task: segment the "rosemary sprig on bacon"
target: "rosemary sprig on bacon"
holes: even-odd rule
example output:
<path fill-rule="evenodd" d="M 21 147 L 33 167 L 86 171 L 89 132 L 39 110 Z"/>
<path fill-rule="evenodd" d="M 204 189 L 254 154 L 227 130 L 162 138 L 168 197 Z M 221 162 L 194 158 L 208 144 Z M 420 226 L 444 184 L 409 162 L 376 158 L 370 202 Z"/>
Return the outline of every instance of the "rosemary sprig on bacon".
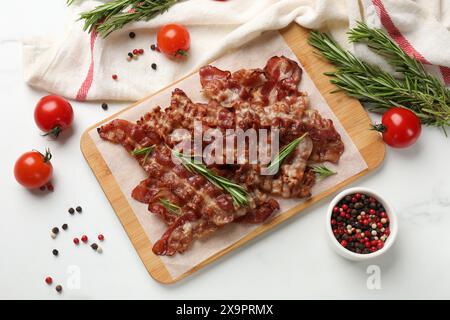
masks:
<path fill-rule="evenodd" d="M 337 172 L 335 172 L 330 169 L 324 165 L 316 165 L 311 167 L 313 172 L 320 178 L 318 179 L 324 179 L 337 174 Z"/>
<path fill-rule="evenodd" d="M 365 43 L 376 53 L 386 58 L 389 63 L 403 76 L 399 79 L 377 67 L 361 60 L 348 51 L 343 50 L 330 36 L 320 32 L 311 32 L 309 42 L 317 50 L 327 59 L 336 66 L 336 71 L 325 73 L 332 78 L 331 82 L 349 95 L 369 104 L 368 109 L 372 111 L 382 113 L 395 106 L 399 106 L 410 109 L 418 116 L 423 124 L 442 128 L 445 132 L 446 127 L 450 126 L 450 91 L 436 78 L 426 72 L 422 64 L 414 58 L 407 55 L 383 30 L 369 28 L 365 23 L 360 23 L 349 31 L 349 40 L 354 43 Z"/>
<path fill-rule="evenodd" d="M 220 189 L 230 194 L 233 200 L 234 204 L 238 207 L 248 205 L 249 201 L 249 195 L 246 189 L 242 186 L 235 183 L 230 180 L 218 175 L 201 163 L 197 163 L 192 157 L 186 156 L 181 153 L 177 151 L 173 150 L 173 154 L 179 159 L 185 168 L 189 171 L 193 173 L 199 174 L 206 178 L 210 182 Z"/>
<path fill-rule="evenodd" d="M 277 155 L 272 160 L 266 170 L 266 174 L 269 175 L 273 175 L 277 173 L 281 164 L 297 147 L 307 134 L 307 132 L 300 137 L 294 140 L 287 145 L 283 147 Z"/>
<path fill-rule="evenodd" d="M 139 156 L 144 155 L 144 159 L 143 162 L 146 163 L 148 157 L 154 150 L 155 149 L 155 145 L 151 145 L 153 146 L 137 149 L 134 150 L 130 153 L 134 156 Z"/>
<path fill-rule="evenodd" d="M 179 215 L 181 214 L 181 207 L 178 206 L 166 199 L 159 199 L 159 202 L 170 212 L 174 214 Z"/>

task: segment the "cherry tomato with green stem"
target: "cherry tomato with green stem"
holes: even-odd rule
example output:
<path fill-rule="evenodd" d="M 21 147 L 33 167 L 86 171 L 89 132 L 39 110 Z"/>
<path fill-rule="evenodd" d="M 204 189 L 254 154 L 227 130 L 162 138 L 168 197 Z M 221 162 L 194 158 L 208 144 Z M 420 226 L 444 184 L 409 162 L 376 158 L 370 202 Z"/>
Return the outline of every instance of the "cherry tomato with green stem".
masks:
<path fill-rule="evenodd" d="M 420 120 L 415 113 L 408 109 L 400 107 L 394 107 L 383 113 L 381 124 L 375 125 L 372 128 L 381 133 L 385 142 L 385 143 L 395 148 L 405 148 L 410 146 L 416 142 L 421 133 L 421 125 Z"/>
<path fill-rule="evenodd" d="M 57 138 L 64 129 L 71 127 L 74 119 L 74 113 L 71 104 L 65 99 L 59 96 L 53 95 L 49 95 L 42 98 L 37 104 L 34 113 L 35 121 L 40 130 L 45 132 L 44 136 L 51 135 Z"/>
<path fill-rule="evenodd" d="M 157 45 L 159 50 L 163 53 L 170 57 L 175 57 L 186 56 L 187 52 L 190 48 L 191 41 L 189 32 L 184 26 L 177 24 L 167 24 L 162 27 L 159 31 L 157 35 Z"/>
<path fill-rule="evenodd" d="M 52 155 L 49 149 L 46 149 L 45 154 L 35 151 L 28 152 L 24 154 L 16 161 L 14 169 L 14 174 L 17 182 L 26 188 L 30 189 L 34 189 L 39 188 L 46 185 L 51 179 L 53 175 L 53 167 L 50 161 L 52 157 Z"/>

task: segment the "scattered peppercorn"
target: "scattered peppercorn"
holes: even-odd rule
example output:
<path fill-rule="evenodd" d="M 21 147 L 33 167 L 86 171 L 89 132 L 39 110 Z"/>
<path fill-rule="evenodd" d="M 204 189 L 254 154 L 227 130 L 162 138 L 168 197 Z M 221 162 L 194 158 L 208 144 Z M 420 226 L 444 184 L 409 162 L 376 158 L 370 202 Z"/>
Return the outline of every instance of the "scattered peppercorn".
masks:
<path fill-rule="evenodd" d="M 389 219 L 382 204 L 374 198 L 364 194 L 356 193 L 343 198 L 332 210 L 331 225 L 334 236 L 341 245 L 350 251 L 361 254 L 366 254 L 375 252 L 383 248 L 384 244 L 390 233 L 389 224 Z"/>
<path fill-rule="evenodd" d="M 104 240 L 104 235 L 103 234 L 99 234 L 98 237 L 99 240 L 102 241 Z"/>
<path fill-rule="evenodd" d="M 78 238 L 74 238 L 73 241 L 75 245 L 78 245 L 80 241 Z"/>
<path fill-rule="evenodd" d="M 58 256 L 59 255 L 59 251 L 57 249 L 53 249 L 52 252 L 54 256 Z"/>
<path fill-rule="evenodd" d="M 77 206 L 76 209 L 77 212 L 80 213 L 82 212 L 82 207 L 81 206 Z"/>
<path fill-rule="evenodd" d="M 57 236 L 55 233 L 51 232 L 50 235 L 52 239 L 55 239 Z"/>
<path fill-rule="evenodd" d="M 117 80 L 118 79 L 118 75 L 117 74 L 113 74 L 112 77 L 113 80 Z"/>
<path fill-rule="evenodd" d="M 42 186 L 39 188 L 41 191 L 45 191 L 46 190 L 46 186 Z"/>
<path fill-rule="evenodd" d="M 139 49 L 138 52 L 140 55 L 144 54 L 144 49 Z"/>
<path fill-rule="evenodd" d="M 133 39 L 137 36 L 136 35 L 135 32 L 130 32 L 129 35 L 130 38 Z"/>
<path fill-rule="evenodd" d="M 72 215 L 74 214 L 75 210 L 73 208 L 69 208 L 68 212 Z"/>
<path fill-rule="evenodd" d="M 97 251 L 97 253 L 101 254 L 103 251 L 103 249 L 99 246 L 96 251 Z"/>
<path fill-rule="evenodd" d="M 88 237 L 85 235 L 84 234 L 81 238 L 81 241 L 85 243 L 88 241 Z"/>
<path fill-rule="evenodd" d="M 50 183 L 48 183 L 47 186 L 46 185 L 48 191 L 53 192 L 54 190 L 54 186 Z"/>
<path fill-rule="evenodd" d="M 155 51 L 156 49 L 156 45 L 154 44 L 153 43 L 150 47 L 152 51 Z"/>
<path fill-rule="evenodd" d="M 58 293 L 62 292 L 62 286 L 61 285 L 57 285 L 55 288 L 55 289 Z"/>
<path fill-rule="evenodd" d="M 68 224 L 63 224 L 62 227 L 63 230 L 67 230 L 68 228 Z"/>
<path fill-rule="evenodd" d="M 157 64 L 156 63 L 152 63 L 152 65 L 151 66 L 153 70 L 157 70 Z"/>
<path fill-rule="evenodd" d="M 107 109 L 108 111 L 108 104 L 106 103 L 102 103 L 101 108 L 102 106 L 102 109 L 106 111 Z"/>
<path fill-rule="evenodd" d="M 98 249 L 98 245 L 95 243 L 94 242 L 91 246 L 91 247 L 93 250 L 97 250 Z"/>
<path fill-rule="evenodd" d="M 45 281 L 48 285 L 51 285 L 53 283 L 53 279 L 51 277 L 47 277 L 46 276 Z"/>
<path fill-rule="evenodd" d="M 54 227 L 53 229 L 52 227 L 52 233 L 57 234 L 59 233 L 59 228 L 58 227 Z"/>
<path fill-rule="evenodd" d="M 133 55 L 138 55 L 139 54 L 139 50 L 137 49 L 135 49 L 132 51 Z"/>

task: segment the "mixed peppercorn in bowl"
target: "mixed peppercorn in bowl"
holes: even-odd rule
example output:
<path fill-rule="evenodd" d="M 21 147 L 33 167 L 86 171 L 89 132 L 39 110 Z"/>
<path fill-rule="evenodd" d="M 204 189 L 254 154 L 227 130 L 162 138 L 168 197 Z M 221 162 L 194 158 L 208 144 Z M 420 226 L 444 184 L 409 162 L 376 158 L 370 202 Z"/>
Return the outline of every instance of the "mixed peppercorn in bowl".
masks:
<path fill-rule="evenodd" d="M 370 259 L 379 256 L 388 250 L 395 241 L 397 233 L 397 219 L 391 207 L 379 194 L 372 190 L 364 188 L 350 188 L 339 193 L 331 202 L 328 211 L 326 223 L 328 233 L 332 242 L 332 246 L 338 254 L 345 258 L 358 261 Z"/>

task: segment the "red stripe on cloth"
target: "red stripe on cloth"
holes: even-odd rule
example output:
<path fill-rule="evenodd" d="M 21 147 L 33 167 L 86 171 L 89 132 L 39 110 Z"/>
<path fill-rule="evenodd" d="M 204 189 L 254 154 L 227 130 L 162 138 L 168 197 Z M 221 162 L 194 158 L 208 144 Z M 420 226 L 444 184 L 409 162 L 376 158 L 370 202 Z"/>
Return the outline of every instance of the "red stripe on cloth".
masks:
<path fill-rule="evenodd" d="M 409 41 L 405 38 L 397 27 L 396 27 L 381 0 L 372 0 L 373 4 L 376 8 L 382 24 L 387 31 L 390 36 L 401 48 L 404 51 L 410 56 L 415 58 L 422 63 L 431 65 L 431 63 L 419 52 L 413 47 Z M 445 84 L 448 85 L 450 84 L 450 68 L 440 66 L 440 70 L 442 74 Z"/>
<path fill-rule="evenodd" d="M 94 49 L 98 33 L 94 30 L 91 34 L 90 42 L 91 60 L 87 76 L 86 77 L 77 93 L 76 100 L 81 101 L 82 101 L 86 100 L 87 96 L 92 85 L 94 74 Z"/>
<path fill-rule="evenodd" d="M 423 63 L 430 64 L 423 55 L 419 53 L 401 33 L 399 29 L 395 25 L 390 17 L 381 0 L 372 0 L 373 5 L 375 6 L 380 17 L 381 22 L 387 31 L 390 36 L 402 49 L 404 51 L 410 56 L 415 58 Z"/>
<path fill-rule="evenodd" d="M 440 70 L 442 74 L 445 84 L 448 85 L 450 84 L 450 68 L 448 67 L 440 66 Z"/>

